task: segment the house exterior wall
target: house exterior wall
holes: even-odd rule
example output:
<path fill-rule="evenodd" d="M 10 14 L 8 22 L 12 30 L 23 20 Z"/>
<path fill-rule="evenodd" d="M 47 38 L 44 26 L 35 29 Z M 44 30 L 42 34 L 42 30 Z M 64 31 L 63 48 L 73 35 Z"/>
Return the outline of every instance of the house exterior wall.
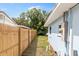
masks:
<path fill-rule="evenodd" d="M 16 26 L 16 24 L 5 15 L 6 14 L 0 13 L 3 17 L 3 19 L 0 18 L 0 23 L 10 25 L 12 26 Z"/>
<path fill-rule="evenodd" d="M 67 51 L 69 56 L 78 55 L 79 55 L 79 25 L 78 27 L 79 23 L 79 15 L 78 17 L 79 13 L 79 4 L 77 4 L 77 5 L 73 7 L 73 8 L 69 10 L 67 15 L 68 27 L 68 39 L 67 37 L 68 43 L 67 42 L 68 48 L 67 46 L 68 51 Z"/>
<path fill-rule="evenodd" d="M 50 44 L 53 48 L 58 54 L 59 55 L 65 55 L 66 53 L 65 43 L 62 37 L 59 37 L 59 25 L 63 23 L 63 17 L 61 17 L 59 18 L 51 24 L 49 25 L 48 30 L 48 40 Z M 51 34 L 50 31 L 50 26 L 51 28 Z"/>
<path fill-rule="evenodd" d="M 61 55 L 62 51 L 63 52 L 65 53 L 66 51 L 67 55 L 72 56 L 73 55 L 77 55 L 75 56 L 79 55 L 79 4 L 78 4 L 72 8 L 69 10 L 68 9 L 66 16 L 65 14 L 66 19 L 68 22 L 68 31 L 67 44 L 66 42 L 67 46 L 66 48 L 65 43 L 60 36 L 59 38 L 58 36 L 59 34 L 59 30 L 58 26 L 62 23 L 63 23 L 63 17 L 61 17 L 56 20 L 51 24 L 50 24 L 48 28 L 48 32 L 49 36 L 48 34 L 48 40 L 50 44 L 53 48 L 56 52 L 57 50 L 57 53 Z M 50 26 L 51 28 L 51 35 L 50 32 Z M 62 45 L 63 45 L 63 46 L 62 47 Z"/>
<path fill-rule="evenodd" d="M 72 31 L 72 36 L 73 42 L 72 40 L 73 44 L 73 55 L 79 55 L 79 4 L 73 8 L 72 9 L 72 29 L 73 33 Z"/>

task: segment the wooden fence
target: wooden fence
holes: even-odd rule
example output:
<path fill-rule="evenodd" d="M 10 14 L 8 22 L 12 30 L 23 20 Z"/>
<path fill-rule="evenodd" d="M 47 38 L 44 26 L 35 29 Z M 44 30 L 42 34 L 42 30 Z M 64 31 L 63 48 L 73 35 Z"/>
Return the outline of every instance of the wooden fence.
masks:
<path fill-rule="evenodd" d="M 34 39 L 34 37 L 36 36 L 36 31 L 33 30 L 29 30 L 29 29 L 21 28 L 21 27 L 11 27 L 11 26 L 3 25 L 3 24 L 0 24 L 0 56 L 18 56 L 18 55 L 21 55 L 23 51 L 28 47 L 29 43 L 31 43 L 32 40 Z M 30 38 L 31 38 L 31 41 L 30 41 Z M 29 35 L 29 34 L 31 34 Z M 30 32 L 31 31 L 31 32 Z M 31 36 L 30 36 L 31 35 Z M 33 38 L 32 38 L 33 37 Z M 30 42 L 29 41 L 30 41 Z"/>
<path fill-rule="evenodd" d="M 24 50 L 28 47 L 29 41 L 28 43 L 29 36 L 28 35 L 29 31 L 28 33 L 29 29 L 20 28 L 20 56 Z"/>
<path fill-rule="evenodd" d="M 36 30 L 29 30 L 29 43 L 33 42 L 32 41 L 35 37 L 37 35 Z"/>

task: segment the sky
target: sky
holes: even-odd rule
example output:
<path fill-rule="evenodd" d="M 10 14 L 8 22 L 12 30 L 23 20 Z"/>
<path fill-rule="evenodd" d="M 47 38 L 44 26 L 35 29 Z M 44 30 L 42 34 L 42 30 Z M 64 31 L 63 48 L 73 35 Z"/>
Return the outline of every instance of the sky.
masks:
<path fill-rule="evenodd" d="M 34 7 L 39 8 L 40 8 L 47 11 L 48 12 L 55 8 L 56 4 L 52 3 L 0 3 L 0 10 L 3 11 L 8 14 L 8 16 L 12 17 L 16 17 L 14 18 L 19 17 L 19 15 L 23 12 L 25 12 L 30 9 Z"/>

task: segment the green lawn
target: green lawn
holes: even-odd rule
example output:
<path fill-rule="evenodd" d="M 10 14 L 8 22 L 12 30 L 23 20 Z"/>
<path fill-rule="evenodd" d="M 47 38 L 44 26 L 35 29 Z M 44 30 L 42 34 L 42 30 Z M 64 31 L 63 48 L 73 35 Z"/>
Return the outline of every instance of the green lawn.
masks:
<path fill-rule="evenodd" d="M 52 55 L 51 51 L 49 49 L 46 53 L 46 48 L 48 45 L 48 37 L 46 36 L 37 36 L 32 42 L 32 44 L 24 51 L 23 55 L 34 56 L 41 56 L 50 55 L 48 56 Z"/>
<path fill-rule="evenodd" d="M 38 47 L 43 48 L 45 49 L 47 45 L 48 47 L 48 40 L 47 36 L 38 36 L 37 41 L 38 39 L 38 43 L 37 47 L 40 48 Z"/>

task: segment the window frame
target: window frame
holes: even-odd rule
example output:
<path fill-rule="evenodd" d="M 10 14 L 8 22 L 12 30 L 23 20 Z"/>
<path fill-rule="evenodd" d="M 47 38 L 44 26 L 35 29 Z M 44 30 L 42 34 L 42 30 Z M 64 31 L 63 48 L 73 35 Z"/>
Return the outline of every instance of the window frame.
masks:
<path fill-rule="evenodd" d="M 50 35 L 51 33 L 51 28 L 52 30 L 51 25 L 49 29 L 50 29 Z"/>

